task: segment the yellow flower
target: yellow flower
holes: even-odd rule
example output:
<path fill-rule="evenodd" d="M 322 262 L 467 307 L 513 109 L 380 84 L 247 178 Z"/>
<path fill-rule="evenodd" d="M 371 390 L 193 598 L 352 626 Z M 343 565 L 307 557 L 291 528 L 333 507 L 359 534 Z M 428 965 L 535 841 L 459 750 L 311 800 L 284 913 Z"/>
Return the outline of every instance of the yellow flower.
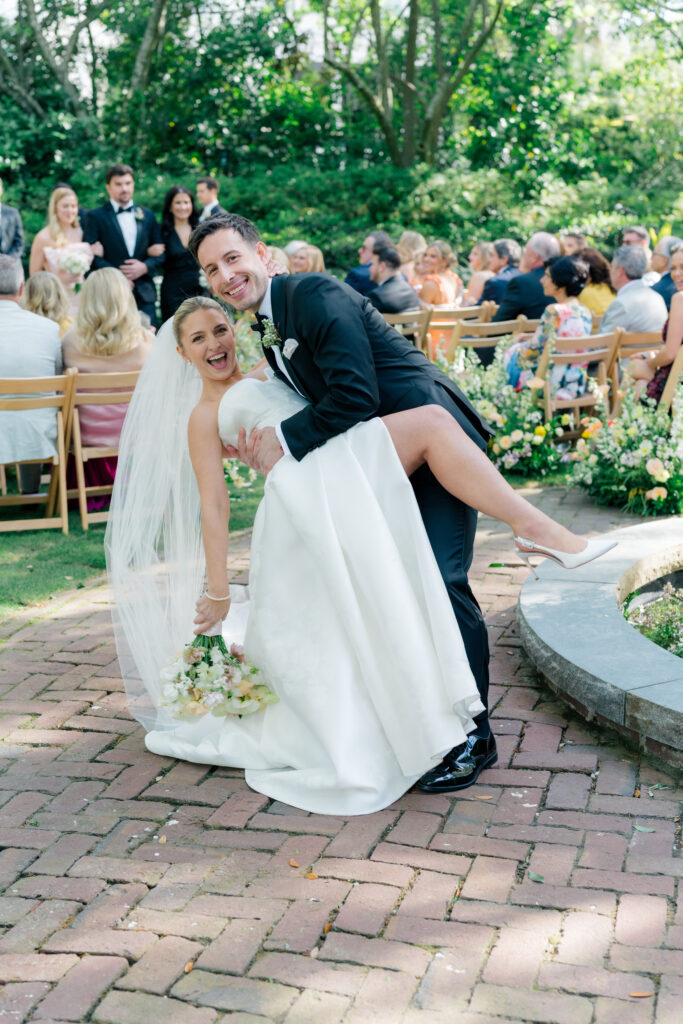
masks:
<path fill-rule="evenodd" d="M 565 426 L 570 424 L 571 422 L 571 415 L 566 413 L 562 415 L 560 423 Z"/>
<path fill-rule="evenodd" d="M 632 426 L 628 428 L 626 432 L 629 437 L 633 437 L 637 436 L 638 432 L 637 428 L 634 426 Z"/>
<path fill-rule="evenodd" d="M 541 438 L 545 437 L 547 432 L 545 427 L 539 424 L 534 430 L 534 434 Z M 562 420 L 564 422 L 565 417 L 563 417 Z M 569 420 L 569 417 L 566 418 Z"/>
<path fill-rule="evenodd" d="M 509 449 L 512 444 L 511 436 L 505 435 L 500 438 L 499 444 L 502 449 L 505 450 Z"/>

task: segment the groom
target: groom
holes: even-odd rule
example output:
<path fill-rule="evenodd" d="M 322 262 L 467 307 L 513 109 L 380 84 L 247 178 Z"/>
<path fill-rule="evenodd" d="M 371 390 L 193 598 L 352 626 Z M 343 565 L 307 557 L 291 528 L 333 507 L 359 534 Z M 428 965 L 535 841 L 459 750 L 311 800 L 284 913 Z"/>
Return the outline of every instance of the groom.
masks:
<path fill-rule="evenodd" d="M 299 461 L 311 450 L 363 420 L 432 403 L 445 407 L 483 451 L 491 432 L 455 384 L 389 325 L 368 300 L 330 276 L 321 273 L 268 277 L 269 255 L 253 223 L 238 215 L 221 213 L 198 225 L 188 243 L 215 295 L 238 311 L 255 311 L 267 361 L 276 374 L 311 403 L 274 429 L 266 427 L 240 446 L 240 456 L 265 473 L 287 452 Z M 487 708 L 489 651 L 485 622 L 467 580 L 476 528 L 477 512 L 445 491 L 424 465 L 411 478 L 424 525 L 449 594 L 483 704 Z M 420 788 L 431 793 L 461 790 L 473 784 L 482 770 L 498 759 L 486 711 L 475 718 L 476 729 L 418 782 Z"/>

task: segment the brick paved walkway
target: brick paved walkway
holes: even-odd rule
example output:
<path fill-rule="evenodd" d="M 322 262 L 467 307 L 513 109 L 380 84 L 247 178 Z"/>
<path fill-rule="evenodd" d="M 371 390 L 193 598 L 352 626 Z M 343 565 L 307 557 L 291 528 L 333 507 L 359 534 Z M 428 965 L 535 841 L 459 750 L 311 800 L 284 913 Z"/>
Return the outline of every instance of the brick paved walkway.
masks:
<path fill-rule="evenodd" d="M 501 760 L 475 787 L 455 799 L 411 793 L 382 813 L 348 820 L 306 814 L 249 792 L 239 772 L 161 760 L 145 751 L 140 728 L 128 717 L 114 652 L 104 583 L 55 602 L 29 625 L 18 620 L 2 629 L 0 723 L 4 757 L 0 786 L 0 1017 L 12 1023 L 94 1021 L 112 1024 L 253 1024 L 274 1021 L 289 1024 L 487 1024 L 528 1021 L 556 1024 L 680 1024 L 683 1019 L 683 907 L 675 908 L 682 871 L 678 814 L 683 792 L 667 774 L 574 716 L 545 689 L 520 651 L 514 628 L 514 605 L 527 570 L 513 565 L 511 542 L 495 523 L 481 523 L 473 581 L 488 618 L 493 649 L 493 707 Z M 617 515 L 590 507 L 578 492 L 536 491 L 543 506 L 585 532 L 620 524 Z M 232 556 L 235 577 L 248 562 L 247 539 Z"/>

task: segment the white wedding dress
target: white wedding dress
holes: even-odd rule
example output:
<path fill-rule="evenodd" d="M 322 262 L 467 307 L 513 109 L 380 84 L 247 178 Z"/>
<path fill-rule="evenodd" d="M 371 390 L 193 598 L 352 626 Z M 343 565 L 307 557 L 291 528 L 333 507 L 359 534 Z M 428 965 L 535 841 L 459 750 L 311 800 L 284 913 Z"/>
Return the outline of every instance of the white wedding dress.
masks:
<path fill-rule="evenodd" d="M 194 762 L 244 768 L 248 785 L 263 794 L 308 811 L 346 816 L 374 812 L 395 801 L 473 727 L 472 719 L 482 708 L 453 612 L 423 526 L 414 494 L 383 423 L 378 419 L 358 425 L 308 454 L 300 463 L 285 455 L 269 474 L 254 525 L 251 550 L 250 599 L 244 644 L 247 657 L 261 669 L 280 702 L 244 719 L 207 716 L 147 733 L 146 746 L 155 753 Z M 305 402 L 281 382 L 246 379 L 233 386 L 222 399 L 217 418 L 223 443 L 235 444 L 239 428 L 272 426 L 298 411 Z M 235 604 L 224 626 L 227 639 L 237 638 L 240 606 Z"/>

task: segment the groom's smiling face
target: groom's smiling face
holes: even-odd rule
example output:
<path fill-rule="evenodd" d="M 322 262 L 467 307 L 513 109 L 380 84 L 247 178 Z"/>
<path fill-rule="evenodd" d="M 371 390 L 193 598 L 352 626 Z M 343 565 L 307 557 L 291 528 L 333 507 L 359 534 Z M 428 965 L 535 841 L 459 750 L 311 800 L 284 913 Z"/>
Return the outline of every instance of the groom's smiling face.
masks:
<path fill-rule="evenodd" d="M 206 236 L 199 246 L 198 259 L 213 293 L 237 310 L 258 310 L 267 289 L 269 279 L 266 266 L 269 257 L 265 244 L 259 241 L 255 246 L 246 241 L 236 230 L 225 228 Z"/>

